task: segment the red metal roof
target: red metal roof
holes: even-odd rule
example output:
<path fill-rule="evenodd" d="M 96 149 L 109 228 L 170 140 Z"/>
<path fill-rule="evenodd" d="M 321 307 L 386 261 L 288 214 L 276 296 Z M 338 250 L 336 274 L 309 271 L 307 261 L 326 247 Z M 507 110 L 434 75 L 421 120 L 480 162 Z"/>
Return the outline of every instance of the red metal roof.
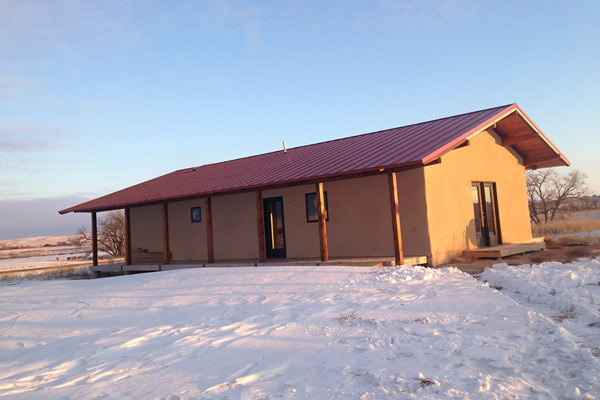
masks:
<path fill-rule="evenodd" d="M 314 144 L 239 159 L 180 170 L 159 177 L 61 211 L 59 213 L 101 211 L 151 203 L 275 186 L 364 173 L 375 173 L 383 169 L 392 170 L 426 165 L 461 144 L 471 136 L 487 128 L 513 112 L 519 112 L 544 140 L 552 153 L 560 155 L 564 165 L 568 165 L 568 161 L 528 118 L 516 104 L 512 104 L 402 127 L 365 134 Z"/>

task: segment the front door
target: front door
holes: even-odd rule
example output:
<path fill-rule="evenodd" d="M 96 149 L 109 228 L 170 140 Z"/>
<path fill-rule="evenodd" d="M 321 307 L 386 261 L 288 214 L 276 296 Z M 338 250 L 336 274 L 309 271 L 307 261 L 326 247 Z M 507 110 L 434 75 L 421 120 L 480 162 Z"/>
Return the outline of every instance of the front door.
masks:
<path fill-rule="evenodd" d="M 269 258 L 286 258 L 285 235 L 283 207 L 283 197 L 275 197 L 273 198 L 267 198 L 263 200 L 263 204 L 265 228 L 265 233 L 266 255 Z"/>
<path fill-rule="evenodd" d="M 472 182 L 472 193 L 474 212 L 474 218 L 476 233 L 478 247 L 494 246 L 501 243 L 499 232 L 499 223 L 497 209 L 496 192 L 495 183 L 489 182 Z"/>

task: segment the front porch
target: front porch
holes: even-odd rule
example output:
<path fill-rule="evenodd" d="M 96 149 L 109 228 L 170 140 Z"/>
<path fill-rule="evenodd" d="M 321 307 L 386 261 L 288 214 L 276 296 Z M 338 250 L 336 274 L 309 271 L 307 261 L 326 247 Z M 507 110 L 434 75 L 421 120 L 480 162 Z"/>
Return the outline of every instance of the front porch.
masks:
<path fill-rule="evenodd" d="M 96 278 L 106 274 L 129 274 L 133 273 L 165 271 L 181 269 L 204 268 L 252 267 L 287 266 L 348 266 L 375 267 L 396 266 L 395 257 L 367 258 L 348 258 L 339 258 L 323 261 L 313 258 L 275 259 L 269 259 L 265 262 L 261 262 L 257 259 L 237 260 L 220 260 L 211 264 L 206 260 L 174 261 L 168 264 L 157 262 L 144 262 L 128 264 L 126 263 L 116 263 L 104 265 L 92 266 L 90 270 Z M 404 256 L 404 265 L 427 265 L 427 256 Z"/>

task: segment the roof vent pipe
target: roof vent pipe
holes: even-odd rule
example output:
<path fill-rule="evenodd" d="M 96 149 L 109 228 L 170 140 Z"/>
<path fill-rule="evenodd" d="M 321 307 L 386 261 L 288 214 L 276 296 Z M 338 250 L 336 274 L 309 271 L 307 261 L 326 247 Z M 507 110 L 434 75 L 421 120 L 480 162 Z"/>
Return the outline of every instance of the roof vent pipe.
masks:
<path fill-rule="evenodd" d="M 284 139 L 283 141 L 283 152 L 286 153 L 287 153 L 286 143 Z"/>

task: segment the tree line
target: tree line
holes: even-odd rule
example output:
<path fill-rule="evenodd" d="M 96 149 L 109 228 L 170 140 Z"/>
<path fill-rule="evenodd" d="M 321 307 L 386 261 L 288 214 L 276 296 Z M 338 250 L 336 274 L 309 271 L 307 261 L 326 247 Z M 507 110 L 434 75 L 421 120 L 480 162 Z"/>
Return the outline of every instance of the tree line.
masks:
<path fill-rule="evenodd" d="M 542 170 L 528 171 L 526 176 L 527 192 L 529 204 L 529 209 L 531 221 L 537 224 L 551 221 L 566 211 L 573 211 L 591 209 L 598 209 L 600 206 L 600 197 L 596 196 L 590 196 L 586 181 L 588 177 L 586 174 L 578 170 L 573 170 L 566 174 L 560 174 L 553 169 L 544 169 Z"/>

